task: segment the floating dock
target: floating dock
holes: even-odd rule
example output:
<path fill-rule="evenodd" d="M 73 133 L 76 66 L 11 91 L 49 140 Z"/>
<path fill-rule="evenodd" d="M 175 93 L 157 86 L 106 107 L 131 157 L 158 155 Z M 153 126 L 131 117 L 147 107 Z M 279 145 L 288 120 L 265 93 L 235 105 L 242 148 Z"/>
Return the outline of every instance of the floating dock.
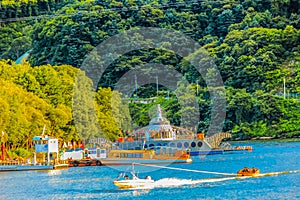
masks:
<path fill-rule="evenodd" d="M 232 147 L 225 149 L 224 148 L 224 152 L 235 151 L 252 151 L 253 149 L 253 147 L 251 146 L 234 146 L 236 147 Z"/>
<path fill-rule="evenodd" d="M 39 170 L 48 170 L 59 169 L 63 169 L 68 168 L 68 164 L 58 164 L 52 165 L 30 164 L 20 163 L 12 161 L 7 161 L 3 162 L 4 161 L 0 162 L 0 172 L 16 171 L 20 171 Z"/>

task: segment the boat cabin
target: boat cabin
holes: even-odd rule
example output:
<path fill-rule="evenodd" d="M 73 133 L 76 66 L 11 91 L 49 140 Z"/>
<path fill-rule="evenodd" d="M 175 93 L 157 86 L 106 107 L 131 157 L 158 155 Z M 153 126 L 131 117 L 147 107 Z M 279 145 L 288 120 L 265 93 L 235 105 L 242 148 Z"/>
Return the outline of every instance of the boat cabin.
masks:
<path fill-rule="evenodd" d="M 73 160 L 90 159 L 94 159 L 98 160 L 103 159 L 107 157 L 107 153 L 106 149 L 96 148 L 86 148 L 83 150 L 75 150 L 67 151 L 63 152 L 62 157 L 61 155 L 61 160 L 66 160 L 70 159 Z"/>
<path fill-rule="evenodd" d="M 35 153 L 39 153 L 47 153 L 47 164 L 50 164 L 52 158 L 58 160 L 58 139 L 56 138 L 50 138 L 46 135 L 47 136 L 34 136 L 32 140 L 33 140 L 34 145 L 35 149 Z M 33 164 L 34 163 L 36 163 L 36 154 L 34 156 Z M 55 156 L 57 158 L 54 158 L 54 154 Z"/>
<path fill-rule="evenodd" d="M 102 159 L 107 157 L 107 154 L 106 149 L 94 148 L 85 148 L 84 151 L 84 156 L 87 157 L 91 158 L 92 159 L 98 159 L 96 160 Z"/>

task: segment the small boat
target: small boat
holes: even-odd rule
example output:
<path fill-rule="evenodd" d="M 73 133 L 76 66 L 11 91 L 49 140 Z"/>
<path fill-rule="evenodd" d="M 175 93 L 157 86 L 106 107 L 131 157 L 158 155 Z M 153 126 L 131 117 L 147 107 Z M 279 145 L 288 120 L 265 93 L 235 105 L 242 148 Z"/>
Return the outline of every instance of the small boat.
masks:
<path fill-rule="evenodd" d="M 132 178 L 130 179 L 128 175 L 125 175 L 125 173 L 118 177 L 118 179 L 113 182 L 113 184 L 121 189 L 139 188 L 144 187 L 151 186 L 154 182 L 150 176 L 146 176 L 145 179 L 138 178 L 135 174 L 136 173 L 131 172 Z"/>
<path fill-rule="evenodd" d="M 126 172 L 127 170 L 124 172 L 119 174 L 118 178 L 114 181 L 113 180 L 113 184 L 121 189 L 126 189 L 151 187 L 151 186 L 154 182 L 150 176 L 147 176 L 143 179 L 139 178 L 136 174 L 134 170 L 134 164 L 136 163 L 132 163 L 132 170 L 130 174 L 131 174 L 131 178 L 128 176 Z"/>
<path fill-rule="evenodd" d="M 240 170 L 237 172 L 237 176 L 255 176 L 260 174 L 260 170 L 256 168 L 253 167 L 253 168 L 244 167 L 244 168 Z"/>

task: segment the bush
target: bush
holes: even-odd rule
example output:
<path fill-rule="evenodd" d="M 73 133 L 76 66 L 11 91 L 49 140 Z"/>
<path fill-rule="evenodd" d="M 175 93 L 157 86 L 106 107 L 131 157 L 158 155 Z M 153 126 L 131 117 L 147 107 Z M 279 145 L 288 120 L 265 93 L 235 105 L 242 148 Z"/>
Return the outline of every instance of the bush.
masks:
<path fill-rule="evenodd" d="M 32 156 L 32 152 L 29 151 L 23 148 L 18 148 L 13 152 L 19 157 L 23 157 L 21 158 L 30 157 Z"/>

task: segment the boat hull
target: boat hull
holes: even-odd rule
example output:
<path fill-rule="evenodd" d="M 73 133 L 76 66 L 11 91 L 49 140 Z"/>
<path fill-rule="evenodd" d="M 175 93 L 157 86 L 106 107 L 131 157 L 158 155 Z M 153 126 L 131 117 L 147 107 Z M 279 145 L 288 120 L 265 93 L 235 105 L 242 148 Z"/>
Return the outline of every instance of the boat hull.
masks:
<path fill-rule="evenodd" d="M 59 169 L 63 169 L 68 168 L 68 164 L 64 164 L 48 165 L 39 165 L 21 164 L 14 164 L 8 165 L 6 164 L 2 165 L 4 164 L 0 165 L 0 172 L 18 171 L 22 171 L 39 170 L 48 170 Z"/>
<path fill-rule="evenodd" d="M 113 183 L 114 185 L 122 189 L 136 188 L 145 187 L 150 185 L 155 182 L 153 180 L 139 179 L 133 179 L 135 180 L 130 180 L 114 181 Z"/>
<path fill-rule="evenodd" d="M 118 148 L 124 150 L 133 150 L 148 149 L 152 149 L 158 152 L 170 153 L 173 149 L 180 150 L 184 150 L 189 149 L 190 153 L 191 156 L 208 155 L 224 154 L 222 153 L 225 152 L 221 149 L 214 149 L 210 147 L 208 143 L 204 140 L 188 139 L 184 139 L 186 140 L 172 140 L 168 141 L 158 140 L 153 140 L 145 142 L 141 141 L 127 142 L 118 143 Z"/>
<path fill-rule="evenodd" d="M 15 171 L 21 171 L 38 170 L 50 170 L 54 169 L 54 166 L 52 165 L 0 165 L 0 172 Z"/>
<path fill-rule="evenodd" d="M 191 159 L 179 160 L 173 159 L 175 160 L 167 160 L 151 159 L 153 160 L 145 159 L 111 159 L 107 158 L 109 159 L 101 159 L 102 165 L 132 165 L 132 163 L 149 164 L 163 164 L 180 163 L 189 163 L 193 161 Z"/>
<path fill-rule="evenodd" d="M 224 151 L 222 150 L 211 150 L 209 151 L 191 151 L 190 154 L 192 156 L 199 156 L 212 155 L 223 154 Z"/>

